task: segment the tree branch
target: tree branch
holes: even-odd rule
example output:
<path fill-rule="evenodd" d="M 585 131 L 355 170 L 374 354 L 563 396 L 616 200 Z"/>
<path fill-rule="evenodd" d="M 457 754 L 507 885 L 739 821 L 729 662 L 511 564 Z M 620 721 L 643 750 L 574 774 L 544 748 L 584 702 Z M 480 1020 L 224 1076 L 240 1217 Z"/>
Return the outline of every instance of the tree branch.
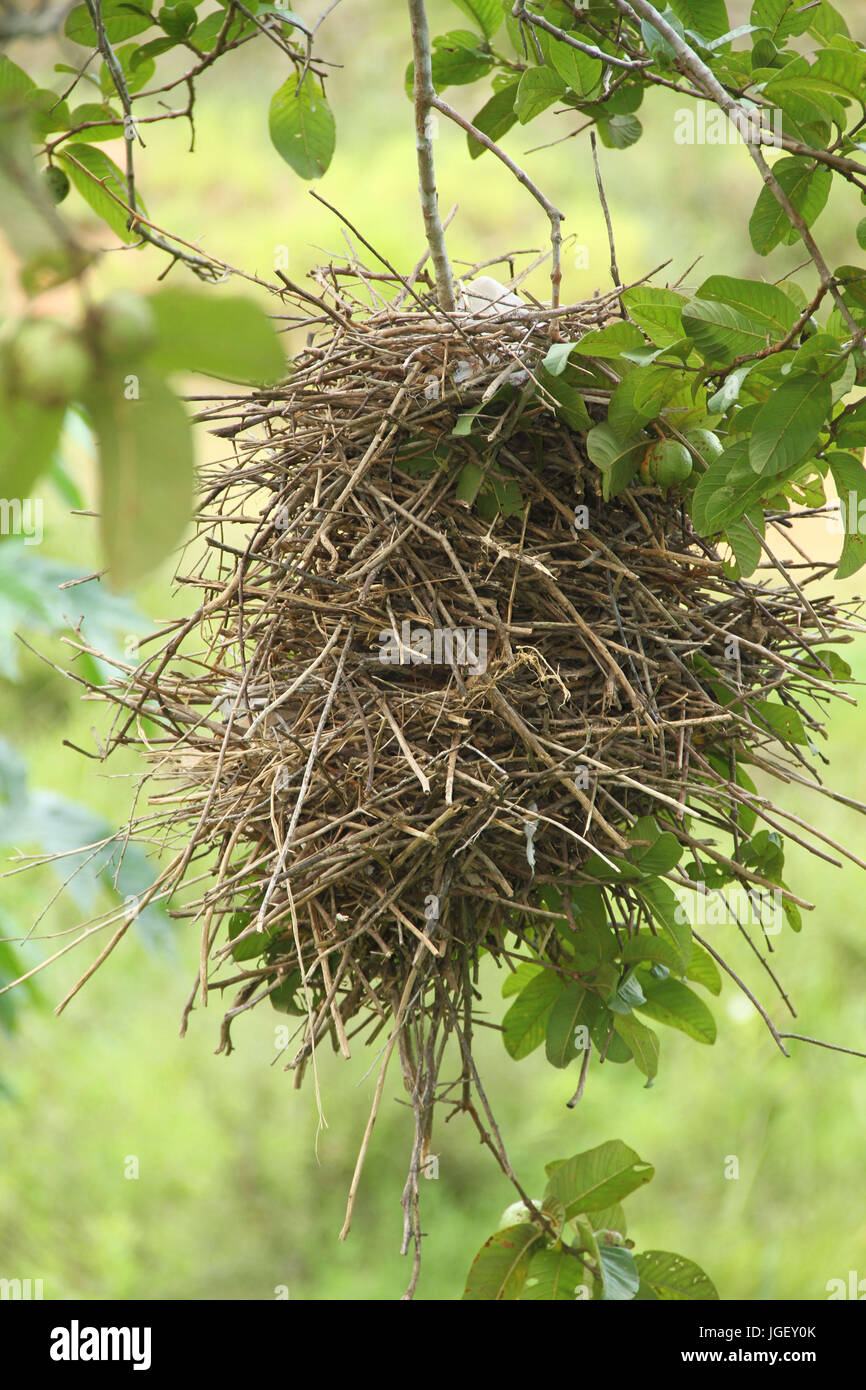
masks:
<path fill-rule="evenodd" d="M 576 39 L 568 32 L 559 28 L 540 16 L 526 9 L 525 0 L 517 0 L 512 10 L 513 17 L 540 29 L 560 41 L 608 65 L 636 72 L 652 64 L 653 59 L 626 59 L 617 57 L 598 48 Z"/>
<path fill-rule="evenodd" d="M 641 17 L 650 23 L 673 50 L 678 68 L 690 77 L 696 86 L 723 111 L 741 133 L 750 132 L 752 124 L 749 113 L 726 91 L 706 64 L 647 0 L 613 0 L 619 11 L 636 24 Z M 821 283 L 831 294 L 856 339 L 862 339 L 863 333 L 848 309 L 831 272 L 803 217 L 796 210 L 765 159 L 760 146 L 760 139 L 744 133 L 744 142 L 765 183 L 802 239 L 818 273 Z"/>
<path fill-rule="evenodd" d="M 500 160 L 529 192 L 544 210 L 549 219 L 551 229 L 550 236 L 552 251 L 551 283 L 552 287 L 552 307 L 557 308 L 559 304 L 559 293 L 562 276 L 561 265 L 561 255 L 562 239 L 561 226 L 564 216 L 550 201 L 526 173 L 491 139 L 434 92 L 431 101 L 433 107 L 458 125 Z"/>
<path fill-rule="evenodd" d="M 437 101 L 432 78 L 431 42 L 424 0 L 408 0 L 414 53 L 414 97 L 419 188 L 426 235 L 434 269 L 439 305 L 446 313 L 454 312 L 457 306 L 453 275 L 445 244 L 444 232 L 439 211 L 429 114 Z"/>

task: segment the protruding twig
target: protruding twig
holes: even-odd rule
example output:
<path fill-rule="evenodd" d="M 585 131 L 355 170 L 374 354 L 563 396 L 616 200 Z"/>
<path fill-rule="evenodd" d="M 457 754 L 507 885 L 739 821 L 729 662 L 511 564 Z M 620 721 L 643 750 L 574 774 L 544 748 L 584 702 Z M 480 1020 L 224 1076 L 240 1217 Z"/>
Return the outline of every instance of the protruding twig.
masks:
<path fill-rule="evenodd" d="M 562 275 L 561 268 L 561 257 L 562 237 L 561 226 L 564 216 L 550 201 L 519 165 L 492 140 L 434 92 L 431 103 L 433 107 L 458 125 L 500 160 L 529 192 L 544 210 L 550 222 L 550 236 L 552 252 L 551 280 L 552 290 L 551 307 L 558 308 Z"/>
<path fill-rule="evenodd" d="M 414 59 L 414 96 L 419 187 L 424 223 L 434 269 L 440 307 L 447 312 L 454 312 L 457 306 L 453 275 L 445 244 L 444 231 L 439 211 L 430 123 L 431 110 L 436 103 L 432 77 L 431 42 L 424 0 L 408 0 L 412 32 Z"/>

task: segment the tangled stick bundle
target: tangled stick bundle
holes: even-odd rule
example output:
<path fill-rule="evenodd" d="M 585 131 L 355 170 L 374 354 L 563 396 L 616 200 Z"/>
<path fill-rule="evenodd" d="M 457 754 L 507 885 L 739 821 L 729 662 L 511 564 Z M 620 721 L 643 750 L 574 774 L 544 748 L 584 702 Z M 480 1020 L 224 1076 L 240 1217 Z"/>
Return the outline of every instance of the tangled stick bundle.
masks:
<path fill-rule="evenodd" d="M 550 311 L 444 316 L 426 302 L 366 311 L 341 280 L 285 385 L 207 410 L 209 428 L 234 446 L 234 458 L 211 469 L 204 484 L 197 566 L 183 581 L 200 592 L 198 611 L 160 636 L 157 652 L 105 695 L 117 704 L 113 744 L 135 743 L 152 762 L 152 782 L 169 781 L 137 829 L 176 850 L 160 891 L 185 890 L 177 913 L 201 923 L 201 971 L 192 999 L 232 989 L 219 1049 L 230 1051 L 232 1020 L 267 999 L 299 1019 L 286 1064 L 301 1071 L 315 1043 L 327 1035 L 346 1054 L 356 1031 L 397 1041 L 418 1124 L 414 1167 L 426 1141 L 443 1039 L 456 1029 L 470 1086 L 474 982 L 483 951 L 513 964 L 528 957 L 575 976 L 554 925 L 549 893 L 601 880 L 622 934 L 653 924 L 634 889 L 608 871 L 635 851 L 628 829 L 651 812 L 703 865 L 718 865 L 746 886 L 772 887 L 759 868 L 725 855 L 711 832 L 737 833 L 743 814 L 776 831 L 786 818 L 743 778 L 737 759 L 781 780 L 814 778 L 793 723 L 814 740 L 835 679 L 823 652 L 852 622 L 770 563 L 774 583 L 740 581 L 713 547 L 696 536 L 678 497 L 641 482 L 606 502 L 580 433 L 545 388 L 540 364 L 550 345 Z M 559 338 L 570 342 L 612 317 L 612 300 L 599 298 L 558 315 Z M 583 395 L 591 416 L 603 420 L 609 393 L 598 379 Z"/>

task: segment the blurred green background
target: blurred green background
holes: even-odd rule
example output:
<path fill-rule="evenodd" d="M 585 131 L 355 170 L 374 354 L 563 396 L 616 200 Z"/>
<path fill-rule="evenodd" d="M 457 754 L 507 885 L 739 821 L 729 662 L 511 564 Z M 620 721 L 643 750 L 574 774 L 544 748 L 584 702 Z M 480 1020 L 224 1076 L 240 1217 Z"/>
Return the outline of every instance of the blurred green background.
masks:
<path fill-rule="evenodd" d="M 349 1241 L 338 1242 L 347 1190 L 375 1084 L 375 1056 L 360 1049 L 350 1062 L 320 1054 L 320 1081 L 327 1127 L 319 1129 L 311 1075 L 299 1093 L 274 1059 L 274 1013 L 238 1019 L 232 1057 L 214 1057 L 219 1013 L 195 1011 L 185 1040 L 178 1039 L 179 1018 L 197 968 L 198 932 L 178 926 L 173 945 L 148 945 L 132 934 L 58 1020 L 51 1011 L 97 951 L 89 942 L 40 976 L 42 1007 L 22 1006 L 15 1035 L 0 1035 L 0 1071 L 10 1091 L 0 1099 L 0 1277 L 43 1278 L 46 1298 L 269 1299 L 283 1286 L 291 1299 L 393 1299 L 406 1287 L 409 1262 L 399 1256 L 402 1191 L 411 1143 L 411 1121 L 395 1066 L 374 1133 Z M 822 1299 L 828 1279 L 866 1276 L 866 1212 L 861 1191 L 866 1128 L 866 1061 L 794 1042 L 785 1061 L 748 1003 L 728 980 L 714 1008 L 721 1026 L 713 1052 L 663 1029 L 661 1075 L 648 1091 L 633 1068 L 595 1070 L 579 1107 L 565 1108 L 577 1077 L 550 1069 L 540 1052 L 515 1065 L 492 1030 L 479 1039 L 481 1071 L 514 1165 L 530 1194 L 542 1190 L 544 1163 L 618 1136 L 656 1166 L 656 1181 L 629 1200 L 630 1232 L 639 1246 L 676 1250 L 700 1262 L 726 1299 Z M 139 181 L 155 221 L 234 264 L 270 277 L 285 246 L 293 279 L 345 248 L 341 225 L 288 170 L 267 140 L 267 102 L 286 75 L 277 50 L 261 43 L 224 60 L 199 83 L 194 155 L 182 121 L 148 128 Z M 600 152 L 622 273 L 627 280 L 671 259 L 661 279 L 695 284 L 711 271 L 777 278 L 799 262 L 793 250 L 762 263 L 749 249 L 746 224 L 760 185 L 743 149 L 674 143 L 675 99 L 661 93 L 640 112 L 646 135 L 632 150 Z M 422 250 L 411 109 L 401 89 L 409 50 L 403 6 L 381 0 L 345 0 L 321 31 L 320 50 L 337 63 L 329 91 L 339 130 L 336 158 L 320 189 L 398 268 L 411 268 Z M 800 1013 L 792 1022 L 737 936 L 717 928 L 717 943 L 783 1026 L 866 1051 L 866 961 L 862 906 L 866 876 L 850 864 L 840 871 L 789 846 L 787 880 L 817 905 L 798 938 L 786 928 L 773 961 Z M 105 714 L 24 649 L 17 681 L 0 679 L 0 731 L 29 761 L 32 786 L 57 790 L 120 825 L 130 809 L 138 767 L 130 756 L 103 767 L 62 746 L 62 738 L 91 749 Z M 433 1136 L 440 1177 L 422 1184 L 425 1253 L 418 1298 L 459 1298 L 467 1268 L 513 1195 L 469 1121 L 458 1118 Z M 546 223 L 531 200 L 488 155 L 470 164 L 463 136 L 442 124 L 437 144 L 440 202 L 460 207 L 449 237 L 453 256 L 468 263 L 545 243 Z M 585 136 L 528 156 L 527 168 L 565 212 L 574 242 L 565 257 L 564 301 L 609 288 L 607 244 Z M 38 552 L 84 574 L 100 568 L 93 518 L 70 515 L 68 501 L 46 487 L 46 541 Z M 151 289 L 165 262 L 153 249 L 121 254 L 71 197 L 65 209 L 105 252 L 97 274 L 101 285 Z M 857 797 L 864 740 L 862 714 L 839 703 L 826 744 L 832 785 Z M 3 921 L 31 925 L 57 888 L 56 876 L 40 869 L 1 881 Z M 816 229 L 830 265 L 853 259 L 858 200 L 838 188 Z M 853 811 L 788 787 L 784 805 L 856 849 L 863 826 Z M 28 962 L 60 947 L 82 914 L 65 893 L 42 920 Z M 167 566 L 133 597 L 148 621 L 184 611 Z M 513 156 L 567 132 L 570 117 L 550 114 L 504 141 Z M 10 50 L 9 55 L 44 68 L 45 84 L 60 86 L 47 45 Z M 71 449 L 69 467 L 89 507 L 95 502 L 86 449 Z M 448 0 L 431 0 L 432 32 L 465 25 Z M 800 540 L 831 555 L 839 542 L 813 521 Z M 490 969 L 485 988 L 491 1021 L 501 1020 L 500 978 Z M 50 658 L 65 664 L 70 649 L 46 633 L 34 641 Z M 450 96 L 471 117 L 486 95 L 464 87 Z M 199 428 L 199 457 L 219 458 L 219 444 Z M 866 646 L 855 645 L 855 673 L 866 676 Z M 540 298 L 547 294 L 543 269 L 531 281 Z M 739 1179 L 725 1178 L 731 1155 L 739 1159 Z M 125 1177 L 131 1155 L 139 1159 L 138 1179 Z M 841 4 L 855 27 L 858 6 Z M 307 20 L 319 9 L 298 0 Z"/>

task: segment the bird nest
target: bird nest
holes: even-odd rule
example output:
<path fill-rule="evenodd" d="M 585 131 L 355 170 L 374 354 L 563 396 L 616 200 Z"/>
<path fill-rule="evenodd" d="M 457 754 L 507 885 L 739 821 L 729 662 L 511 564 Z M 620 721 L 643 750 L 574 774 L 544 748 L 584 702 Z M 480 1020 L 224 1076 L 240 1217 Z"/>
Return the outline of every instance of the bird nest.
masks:
<path fill-rule="evenodd" d="M 767 777 L 811 779 L 802 737 L 815 741 L 838 671 L 827 652 L 850 622 L 826 600 L 808 599 L 783 565 L 765 562 L 766 578 L 743 581 L 728 558 L 695 534 L 680 496 L 641 479 L 609 501 L 585 449 L 586 427 L 604 418 L 612 384 L 603 365 L 585 363 L 583 428 L 565 383 L 541 367 L 552 340 L 574 341 L 618 312 L 612 296 L 560 311 L 530 309 L 444 315 L 419 296 L 365 309 L 344 281 L 307 321 L 308 338 L 283 385 L 209 408 L 201 418 L 234 452 L 204 476 L 198 529 L 182 577 L 200 599 L 196 611 L 158 636 L 152 655 L 98 695 L 116 704 L 111 746 L 133 744 L 150 762 L 150 808 L 133 830 L 171 851 L 158 890 L 201 929 L 200 975 L 188 1005 L 231 990 L 219 1047 L 230 1052 L 233 1019 L 268 1000 L 296 1021 L 284 1061 L 298 1072 L 326 1036 L 347 1056 L 354 1034 L 397 1040 L 424 1147 L 438 1064 L 424 1027 L 457 1034 L 469 1078 L 478 963 L 485 952 L 510 969 L 526 959 L 581 979 L 563 935 L 584 930 L 572 891 L 599 883 L 620 936 L 657 924 L 626 870 L 646 849 L 650 816 L 692 859 L 673 876 L 687 886 L 717 870 L 749 888 L 777 888 L 758 859 L 736 852 L 750 826 L 778 830 L 782 813 L 754 789 L 744 766 Z M 802 901 L 784 889 L 787 911 Z"/>

